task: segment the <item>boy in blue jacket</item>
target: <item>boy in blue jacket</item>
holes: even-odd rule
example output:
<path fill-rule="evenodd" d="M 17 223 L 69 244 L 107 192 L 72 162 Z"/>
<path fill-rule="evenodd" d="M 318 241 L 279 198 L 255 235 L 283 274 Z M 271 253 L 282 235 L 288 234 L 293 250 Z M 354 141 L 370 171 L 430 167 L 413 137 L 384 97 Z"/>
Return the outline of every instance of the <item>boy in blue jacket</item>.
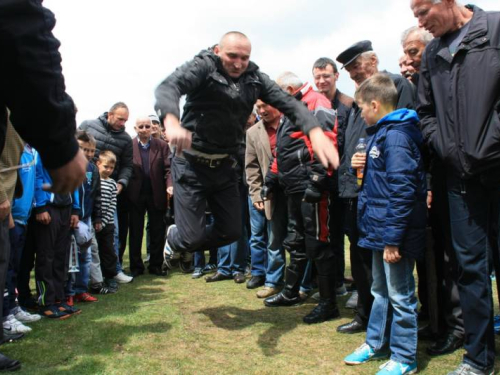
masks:
<path fill-rule="evenodd" d="M 36 218 L 34 233 L 36 240 L 35 276 L 39 295 L 39 311 L 42 316 L 53 319 L 65 319 L 81 311 L 66 304 L 64 288 L 68 266 L 68 257 L 71 237 L 71 230 L 77 227 L 79 221 L 80 209 L 78 190 L 71 194 L 56 194 L 44 190 L 44 186 L 53 184 L 47 171 L 40 162 L 37 166 L 35 188 L 35 206 L 34 211 Z"/>
<path fill-rule="evenodd" d="M 415 111 L 406 109 L 395 110 L 397 101 L 397 91 L 391 79 L 386 74 L 376 74 L 357 88 L 355 99 L 362 111 L 362 116 L 367 124 L 368 143 L 367 154 L 356 153 L 351 160 L 353 169 L 364 168 L 364 177 L 358 203 L 358 224 L 360 235 L 358 245 L 362 248 L 373 251 L 373 276 L 372 293 L 374 301 L 367 329 L 366 342 L 343 360 L 346 364 L 355 365 L 390 356 L 390 360 L 381 366 L 378 374 L 411 374 L 417 371 L 416 353 L 417 349 L 417 302 L 413 272 L 415 260 L 423 256 L 425 243 L 426 207 L 426 178 L 420 148 L 423 140 L 418 127 L 419 120 Z"/>

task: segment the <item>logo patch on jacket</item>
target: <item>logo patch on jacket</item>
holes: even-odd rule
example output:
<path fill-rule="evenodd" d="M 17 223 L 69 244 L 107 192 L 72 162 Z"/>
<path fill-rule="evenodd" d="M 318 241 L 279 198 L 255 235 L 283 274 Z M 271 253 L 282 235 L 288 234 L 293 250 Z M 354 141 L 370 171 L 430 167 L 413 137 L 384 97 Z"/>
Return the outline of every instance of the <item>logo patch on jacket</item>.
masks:
<path fill-rule="evenodd" d="M 378 148 L 375 146 L 373 146 L 370 151 L 369 154 L 370 157 L 374 159 L 378 158 L 380 156 L 380 152 Z"/>

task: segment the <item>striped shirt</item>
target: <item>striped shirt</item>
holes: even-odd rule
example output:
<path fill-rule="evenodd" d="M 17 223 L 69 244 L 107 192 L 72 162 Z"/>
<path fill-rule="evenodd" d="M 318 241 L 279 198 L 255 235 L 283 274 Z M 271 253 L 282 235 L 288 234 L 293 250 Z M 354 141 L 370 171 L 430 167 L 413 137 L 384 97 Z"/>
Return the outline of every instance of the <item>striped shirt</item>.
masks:
<path fill-rule="evenodd" d="M 107 224 L 114 224 L 114 214 L 116 210 L 117 198 L 117 186 L 116 181 L 110 178 L 106 179 L 101 178 L 101 198 L 102 220 L 102 225 L 103 229 Z"/>

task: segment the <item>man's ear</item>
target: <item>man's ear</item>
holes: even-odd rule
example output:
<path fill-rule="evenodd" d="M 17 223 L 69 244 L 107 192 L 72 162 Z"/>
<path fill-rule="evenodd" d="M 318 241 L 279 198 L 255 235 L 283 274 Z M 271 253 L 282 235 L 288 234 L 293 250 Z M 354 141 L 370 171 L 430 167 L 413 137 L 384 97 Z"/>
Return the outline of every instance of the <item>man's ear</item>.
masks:
<path fill-rule="evenodd" d="M 373 100 L 370 102 L 370 106 L 371 108 L 375 113 L 378 112 L 378 111 L 380 107 L 380 103 L 374 100 Z"/>
<path fill-rule="evenodd" d="M 219 45 L 215 45 L 213 50 L 216 55 L 219 55 L 220 51 L 220 49 Z"/>

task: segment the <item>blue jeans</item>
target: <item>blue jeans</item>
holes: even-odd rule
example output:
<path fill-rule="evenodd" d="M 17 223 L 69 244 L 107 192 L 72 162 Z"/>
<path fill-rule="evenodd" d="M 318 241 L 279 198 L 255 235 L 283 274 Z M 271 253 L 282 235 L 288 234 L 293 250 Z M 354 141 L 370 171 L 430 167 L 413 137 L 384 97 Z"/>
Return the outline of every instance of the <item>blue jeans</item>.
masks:
<path fill-rule="evenodd" d="M 494 366 L 495 354 L 495 342 L 493 326 L 493 305 L 490 275 L 491 267 L 490 251 L 498 251 L 498 225 L 500 188 L 495 181 L 487 182 L 488 178 L 497 178 L 497 172 L 466 180 L 461 180 L 449 171 L 447 181 L 452 240 L 459 267 L 458 288 L 463 314 L 465 333 L 465 349 L 464 362 L 483 371 Z"/>
<path fill-rule="evenodd" d="M 374 300 L 367 328 L 366 343 L 377 352 L 386 350 L 389 345 L 392 360 L 402 363 L 410 364 L 416 361 L 417 347 L 417 334 L 418 330 L 417 319 L 417 299 L 415 293 L 415 284 L 413 274 L 415 260 L 403 256 L 399 262 L 390 264 L 384 261 L 382 251 L 373 251 L 373 257 L 372 272 L 373 276 L 372 293 Z"/>
<path fill-rule="evenodd" d="M 251 261 L 251 272 L 252 276 L 266 276 L 266 269 L 268 262 L 268 253 L 267 249 L 268 245 L 268 237 L 270 226 L 266 218 L 264 211 L 260 211 L 255 208 L 249 196 L 248 200 L 251 231 L 250 243 Z"/>
<path fill-rule="evenodd" d="M 119 228 L 118 215 L 117 210 L 115 210 L 114 215 L 114 226 L 115 224 L 114 231 L 114 246 L 117 257 L 116 271 L 119 273 L 123 271 L 122 267 L 120 263 L 120 247 L 119 232 Z"/>
<path fill-rule="evenodd" d="M 92 259 L 91 247 L 91 243 L 88 247 L 78 247 L 78 252 L 79 272 L 69 273 L 68 282 L 67 280 L 65 291 L 66 296 L 72 296 L 76 294 L 84 293 L 88 291 L 88 287 L 90 276 L 90 267 Z M 90 217 L 86 224 L 92 229 L 92 223 Z"/>
<path fill-rule="evenodd" d="M 285 250 L 282 245 L 287 233 L 287 228 L 288 218 L 286 198 L 283 192 L 278 189 L 274 194 L 273 200 L 274 210 L 273 208 L 272 220 L 270 221 L 269 242 L 267 254 L 267 260 L 266 279 L 265 286 L 269 287 L 278 288 L 284 285 L 284 277 L 286 262 L 286 255 Z"/>
<path fill-rule="evenodd" d="M 91 246 L 88 246 L 87 248 L 78 248 L 79 272 L 69 273 L 68 279 L 65 292 L 66 296 L 74 296 L 75 294 L 79 294 L 84 293 L 88 291 L 88 287 L 90 275 L 90 266 L 92 258 L 91 250 Z"/>

